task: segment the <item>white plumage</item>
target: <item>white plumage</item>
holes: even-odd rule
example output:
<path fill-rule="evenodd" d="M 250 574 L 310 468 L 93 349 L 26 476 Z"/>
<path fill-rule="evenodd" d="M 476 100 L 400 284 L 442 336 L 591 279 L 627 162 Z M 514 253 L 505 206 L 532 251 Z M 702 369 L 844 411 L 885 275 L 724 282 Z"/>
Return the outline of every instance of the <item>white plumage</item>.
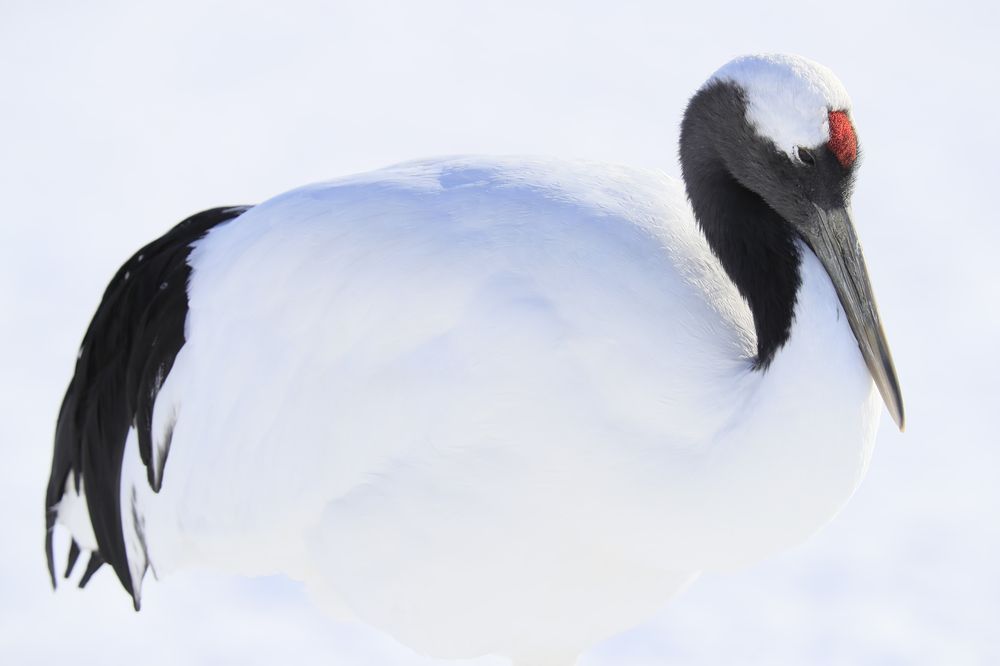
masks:
<path fill-rule="evenodd" d="M 791 334 L 766 371 L 754 366 L 756 342 L 752 313 L 705 240 L 679 182 L 659 172 L 602 164 L 541 159 L 459 157 L 408 164 L 294 190 L 248 210 L 234 222 L 215 227 L 193 246 L 184 343 L 156 398 L 153 425 L 155 456 L 166 461 L 159 493 L 151 489 L 133 428 L 126 443 L 120 489 L 124 539 L 133 581 L 141 581 L 147 564 L 158 577 L 186 566 L 211 566 L 255 576 L 280 572 L 304 582 L 316 601 L 340 617 L 359 619 L 430 655 L 461 658 L 496 652 L 520 664 L 565 664 L 590 645 L 644 620 L 701 571 L 739 566 L 802 540 L 831 518 L 855 490 L 867 466 L 880 413 L 879 396 L 827 272 L 805 242 L 797 241 L 802 260 Z M 59 509 L 59 519 L 83 542 L 87 516 Z"/>
<path fill-rule="evenodd" d="M 843 85 L 830 69 L 820 64 L 797 56 L 782 54 L 770 54 L 763 56 L 747 56 L 734 59 L 715 72 L 708 81 L 731 81 L 740 85 L 747 92 L 747 117 L 761 135 L 773 141 L 777 148 L 792 157 L 796 146 L 814 146 L 824 144 L 830 136 L 828 117 L 829 110 L 850 110 L 852 106 L 850 97 Z"/>

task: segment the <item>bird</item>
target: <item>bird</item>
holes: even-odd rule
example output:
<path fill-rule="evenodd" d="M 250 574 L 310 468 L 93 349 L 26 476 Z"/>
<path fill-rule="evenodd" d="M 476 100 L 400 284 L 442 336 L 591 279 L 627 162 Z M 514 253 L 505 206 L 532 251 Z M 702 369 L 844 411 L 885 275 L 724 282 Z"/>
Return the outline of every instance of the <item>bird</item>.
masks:
<path fill-rule="evenodd" d="M 901 431 L 905 425 L 902 394 L 854 222 L 851 200 L 860 154 L 850 97 L 831 69 L 796 54 L 741 55 L 715 71 L 688 101 L 679 130 L 680 181 L 659 170 L 554 158 L 457 156 L 409 162 L 292 190 L 257 205 L 215 208 L 192 216 L 132 255 L 112 278 L 84 336 L 59 415 L 45 509 L 47 567 L 56 586 L 54 532 L 68 531 L 67 579 L 82 553 L 88 556 L 80 587 L 107 563 L 139 610 L 143 580 L 196 566 L 249 576 L 280 574 L 302 583 L 314 603 L 335 618 L 361 621 L 424 655 L 448 659 L 500 654 L 519 666 L 569 666 L 590 646 L 646 620 L 701 573 L 745 566 L 807 539 L 842 509 L 866 474 L 883 404 Z"/>

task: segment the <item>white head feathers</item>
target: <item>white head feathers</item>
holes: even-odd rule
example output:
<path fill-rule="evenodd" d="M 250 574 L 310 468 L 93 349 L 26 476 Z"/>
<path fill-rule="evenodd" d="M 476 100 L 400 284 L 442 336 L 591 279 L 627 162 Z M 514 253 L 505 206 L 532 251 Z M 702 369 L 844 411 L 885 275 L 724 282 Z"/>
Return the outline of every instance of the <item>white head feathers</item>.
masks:
<path fill-rule="evenodd" d="M 747 118 L 760 135 L 773 141 L 780 150 L 792 155 L 796 146 L 814 147 L 829 141 L 830 131 L 828 115 L 830 111 L 850 111 L 851 101 L 843 85 L 830 69 L 811 60 L 796 55 L 768 54 L 747 56 L 732 60 L 714 73 L 706 85 L 719 81 L 730 81 L 740 86 L 746 93 L 748 104 Z"/>

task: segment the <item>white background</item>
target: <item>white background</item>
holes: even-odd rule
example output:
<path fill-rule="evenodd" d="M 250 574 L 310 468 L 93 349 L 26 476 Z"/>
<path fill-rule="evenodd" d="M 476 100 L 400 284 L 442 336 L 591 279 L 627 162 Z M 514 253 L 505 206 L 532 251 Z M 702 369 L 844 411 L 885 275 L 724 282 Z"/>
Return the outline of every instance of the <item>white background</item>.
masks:
<path fill-rule="evenodd" d="M 1000 283 L 998 276 L 998 12 L 995 3 L 793 1 L 781 4 L 688 2 L 398 2 L 38 2 L 3 0 L 0 4 L 0 339 L 0 663 L 428 664 L 371 631 L 331 623 L 312 609 L 298 585 L 279 578 L 247 581 L 197 573 L 147 583 L 139 615 L 106 567 L 85 591 L 48 589 L 43 554 L 43 500 L 55 418 L 81 336 L 107 281 L 127 255 L 190 213 L 217 205 L 254 203 L 294 186 L 413 158 L 452 153 L 536 153 L 638 164 L 677 173 L 676 134 L 686 100 L 715 68 L 738 53 L 795 51 L 831 66 L 851 91 L 864 158 L 853 207 L 904 390 L 909 429 L 901 436 L 884 420 L 870 473 L 846 511 L 808 543 L 747 571 L 704 577 L 648 624 L 587 654 L 580 664 L 1000 664 L 1000 439 L 996 435 Z"/>

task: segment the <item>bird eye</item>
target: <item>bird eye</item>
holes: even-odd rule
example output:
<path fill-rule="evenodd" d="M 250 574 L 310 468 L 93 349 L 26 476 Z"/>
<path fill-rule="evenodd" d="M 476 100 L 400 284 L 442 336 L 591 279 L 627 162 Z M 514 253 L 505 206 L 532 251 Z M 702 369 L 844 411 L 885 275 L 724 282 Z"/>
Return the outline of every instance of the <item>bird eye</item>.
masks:
<path fill-rule="evenodd" d="M 798 158 L 801 163 L 808 166 L 812 166 L 815 165 L 815 161 L 814 157 L 808 149 L 801 147 L 796 148 Z"/>

